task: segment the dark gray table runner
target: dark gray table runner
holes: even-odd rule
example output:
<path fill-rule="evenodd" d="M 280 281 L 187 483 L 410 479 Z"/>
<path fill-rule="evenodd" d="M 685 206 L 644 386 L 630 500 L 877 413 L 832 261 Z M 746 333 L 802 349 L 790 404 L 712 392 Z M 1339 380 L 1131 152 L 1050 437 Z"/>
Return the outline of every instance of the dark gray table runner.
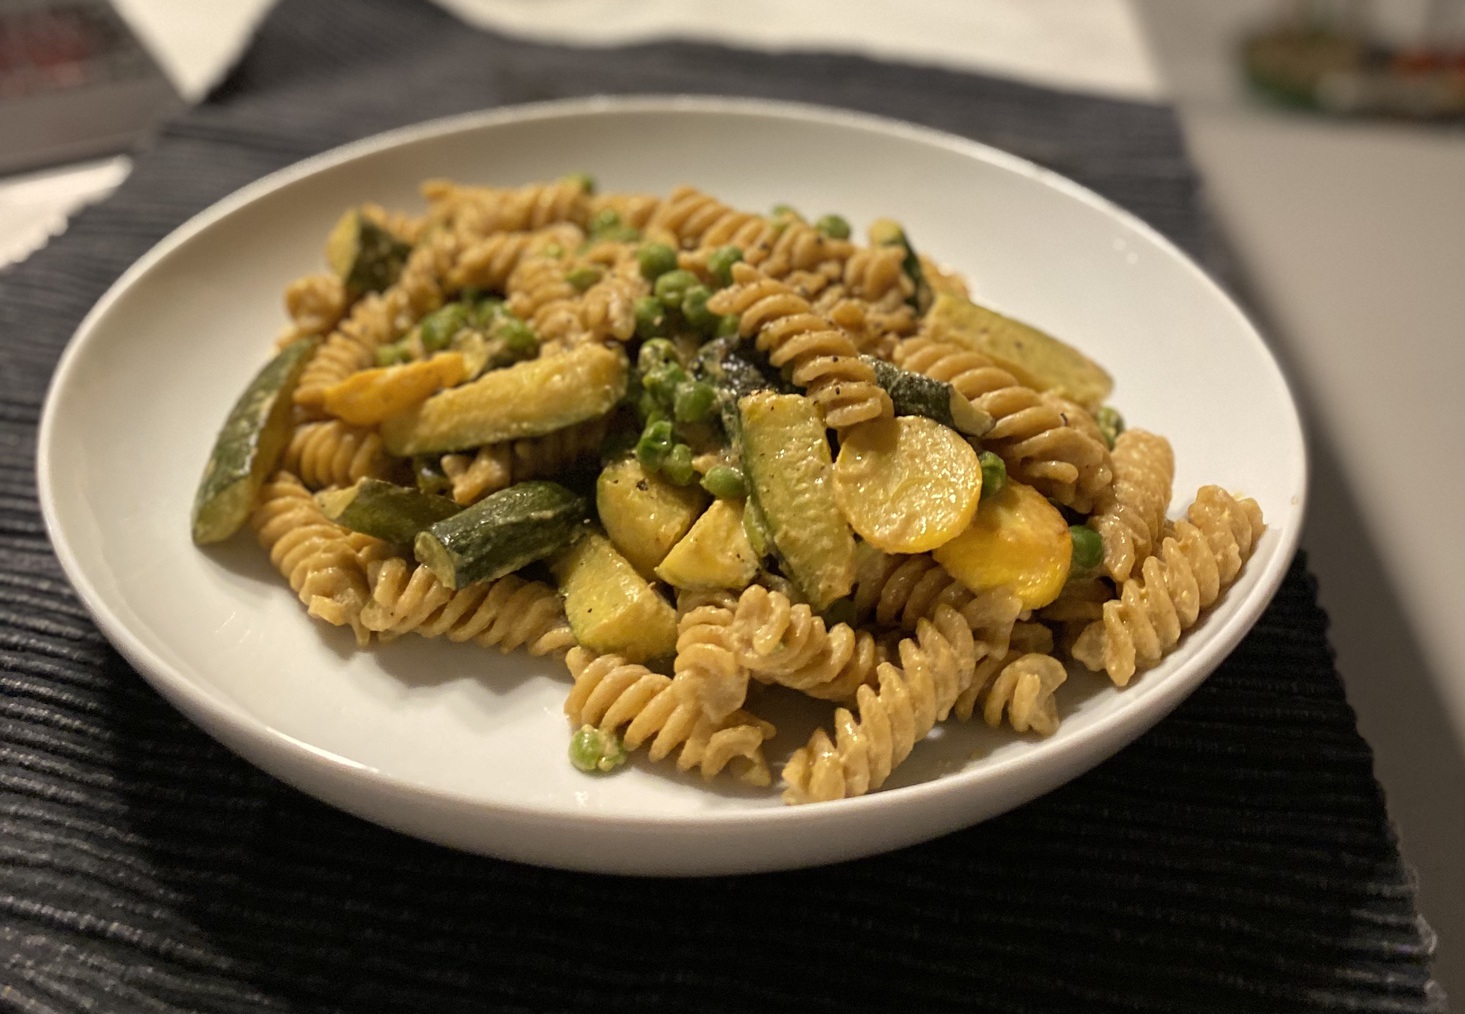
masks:
<path fill-rule="evenodd" d="M 569 874 L 459 854 L 399 836 L 322 806 L 241 762 L 182 719 L 103 641 L 66 583 L 44 537 L 33 482 L 35 429 L 50 370 L 82 315 L 129 263 L 189 215 L 264 173 L 344 141 L 428 117 L 515 102 L 600 92 L 693 92 L 790 97 L 902 117 L 987 141 L 1061 171 L 1131 209 L 1202 258 L 1206 225 L 1172 116 L 1163 108 L 1050 92 L 996 79 L 824 54 L 760 55 L 700 45 L 662 44 L 598 51 L 535 45 L 471 30 L 424 3 L 284 0 L 238 67 L 206 103 L 169 125 L 114 198 L 77 216 L 66 235 L 0 278 L 0 1010 L 28 1011 L 731 1010 L 967 1009 L 989 1011 L 1427 1011 L 1428 948 L 1370 763 L 1334 671 L 1312 580 L 1299 559 L 1258 627 L 1202 689 L 1154 731 L 1091 773 L 1006 817 L 894 854 L 820 869 L 747 877 L 666 881 Z"/>

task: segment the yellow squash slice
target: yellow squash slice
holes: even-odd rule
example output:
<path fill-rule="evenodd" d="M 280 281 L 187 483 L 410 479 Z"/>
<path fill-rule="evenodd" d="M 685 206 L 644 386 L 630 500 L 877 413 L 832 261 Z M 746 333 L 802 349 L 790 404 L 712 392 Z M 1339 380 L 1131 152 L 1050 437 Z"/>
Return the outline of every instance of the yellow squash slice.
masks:
<path fill-rule="evenodd" d="M 674 587 L 685 589 L 702 589 L 723 588 L 740 590 L 751 584 L 758 571 L 759 557 L 754 551 L 743 526 L 743 506 L 741 501 L 717 499 L 697 520 L 688 533 L 675 545 L 656 569 L 656 575 Z"/>
<path fill-rule="evenodd" d="M 1036 609 L 1056 600 L 1068 577 L 1071 565 L 1072 545 L 1067 522 L 1057 508 L 1032 487 L 1009 479 L 999 492 L 981 503 L 972 522 L 961 534 L 932 552 L 933 557 L 954 577 L 976 593 L 1001 586 L 1012 587 L 1026 609 Z"/>
<path fill-rule="evenodd" d="M 460 384 L 468 374 L 464 356 L 456 352 L 444 352 L 426 360 L 359 371 L 325 390 L 323 403 L 325 410 L 340 419 L 356 425 L 371 426 L 412 409 L 440 390 Z"/>
<path fill-rule="evenodd" d="M 601 654 L 614 653 L 636 663 L 674 654 L 678 624 L 674 608 L 646 581 L 604 535 L 590 531 L 552 561 L 551 568 L 564 595 L 565 613 L 577 641 L 584 647 Z"/>
<path fill-rule="evenodd" d="M 611 540 L 642 576 L 649 578 L 668 553 L 693 525 L 708 498 L 698 486 L 676 486 L 654 472 L 648 472 L 636 458 L 630 457 L 611 463 L 601 473 L 596 484 L 596 501 L 599 518 Z"/>
<path fill-rule="evenodd" d="M 950 541 L 966 529 L 977 512 L 982 488 L 981 466 L 975 449 L 954 430 L 922 416 L 902 416 L 859 425 L 846 435 L 833 469 L 834 493 L 837 504 L 856 533 L 872 546 L 889 553 L 913 554 L 930 551 Z"/>

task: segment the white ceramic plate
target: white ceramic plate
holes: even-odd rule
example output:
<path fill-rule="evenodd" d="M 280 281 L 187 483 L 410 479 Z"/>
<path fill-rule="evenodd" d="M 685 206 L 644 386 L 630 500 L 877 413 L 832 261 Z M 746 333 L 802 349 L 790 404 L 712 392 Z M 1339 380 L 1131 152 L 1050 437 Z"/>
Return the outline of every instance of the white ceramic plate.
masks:
<path fill-rule="evenodd" d="M 1298 540 L 1305 484 L 1304 447 L 1296 411 L 1279 368 L 1246 318 L 1204 274 L 1148 227 L 1079 186 L 1013 157 L 961 138 L 869 117 L 804 106 L 718 99 L 647 98 L 550 103 L 435 121 L 350 145 L 270 176 L 210 208 L 174 232 L 122 277 L 82 324 L 56 372 L 40 431 L 40 501 L 60 560 L 103 631 L 160 692 L 213 736 L 255 764 L 307 792 L 370 820 L 455 847 L 546 865 L 632 874 L 698 874 L 778 869 L 862 856 L 926 839 L 997 814 L 1075 777 L 1136 737 L 1188 695 L 1239 641 L 1279 585 Z M 735 205 L 758 209 L 783 201 L 814 215 L 838 210 L 859 227 L 882 214 L 901 219 L 919 248 L 967 273 L 978 298 L 1064 337 L 1104 363 L 1118 381 L 1113 399 L 1131 423 L 1169 435 L 1178 455 L 1176 514 L 1199 484 L 1215 481 L 1259 500 L 1270 527 L 1239 582 L 1171 657 L 1121 692 L 1085 672 L 1070 678 L 1061 730 L 1045 742 L 987 730 L 981 723 L 938 729 L 879 794 L 830 804 L 783 808 L 776 795 L 714 784 L 641 762 L 606 778 L 581 775 L 566 762 L 567 725 L 560 708 L 569 682 L 561 663 L 414 638 L 359 652 L 346 631 L 311 621 L 247 533 L 206 552 L 190 544 L 188 518 L 193 489 L 219 424 L 284 322 L 280 293 L 292 278 L 320 269 L 323 238 L 344 207 L 365 200 L 416 209 L 418 181 L 433 176 L 512 185 L 580 170 L 592 172 L 603 189 L 661 192 L 690 181 Z M 804 740 L 811 724 L 795 716 L 768 753 L 775 764 Z"/>

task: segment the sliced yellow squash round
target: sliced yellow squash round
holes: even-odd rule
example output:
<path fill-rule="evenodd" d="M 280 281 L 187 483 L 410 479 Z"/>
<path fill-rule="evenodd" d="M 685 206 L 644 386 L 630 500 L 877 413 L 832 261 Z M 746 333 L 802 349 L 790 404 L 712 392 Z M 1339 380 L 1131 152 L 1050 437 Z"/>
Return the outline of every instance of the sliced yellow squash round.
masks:
<path fill-rule="evenodd" d="M 975 592 L 1003 586 L 1012 587 L 1026 609 L 1036 609 L 1055 600 L 1068 578 L 1072 553 L 1068 524 L 1060 511 L 1031 486 L 1009 479 L 998 493 L 981 503 L 973 522 L 961 534 L 932 552 L 933 557 L 953 576 Z"/>
<path fill-rule="evenodd" d="M 851 526 L 866 541 L 884 552 L 909 554 L 930 551 L 948 542 L 968 527 L 978 508 L 981 492 L 981 468 L 977 453 L 959 433 L 930 419 L 918 416 L 903 416 L 866 423 L 846 432 L 833 472 L 835 500 Z"/>

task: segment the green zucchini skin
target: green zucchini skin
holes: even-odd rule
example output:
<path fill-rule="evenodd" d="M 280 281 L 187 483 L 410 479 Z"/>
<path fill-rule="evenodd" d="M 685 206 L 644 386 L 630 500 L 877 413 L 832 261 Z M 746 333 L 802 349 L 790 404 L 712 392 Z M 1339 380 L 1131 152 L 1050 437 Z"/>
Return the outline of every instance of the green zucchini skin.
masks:
<path fill-rule="evenodd" d="M 994 421 L 991 415 L 973 405 L 948 383 L 900 368 L 873 356 L 861 356 L 862 360 L 873 367 L 877 382 L 891 397 L 896 415 L 921 415 L 969 436 L 981 437 L 993 427 Z"/>
<path fill-rule="evenodd" d="M 773 391 L 779 393 L 794 393 L 795 389 L 773 368 L 736 335 L 729 335 L 709 341 L 702 346 L 693 364 L 693 373 L 697 378 L 713 385 L 718 393 L 719 416 L 728 446 L 733 450 L 735 460 L 740 458 L 738 399 L 760 391 Z"/>
<path fill-rule="evenodd" d="M 327 242 L 327 260 L 344 283 L 349 297 L 354 299 L 368 292 L 381 291 L 395 283 L 411 250 L 410 246 L 397 239 L 392 233 L 362 216 L 358 210 L 347 212 L 332 230 Z"/>
<path fill-rule="evenodd" d="M 328 519 L 349 529 L 400 545 L 411 546 L 421 531 L 460 512 L 464 508 L 449 498 L 426 493 L 379 479 L 363 478 L 349 488 L 316 493 L 316 499 Z"/>
<path fill-rule="evenodd" d="M 547 556 L 568 545 L 579 532 L 589 513 L 586 499 L 558 483 L 536 480 L 518 483 L 496 493 L 417 534 L 413 544 L 415 558 L 430 569 L 448 589 L 456 589 L 472 582 L 497 579 Z"/>
<path fill-rule="evenodd" d="M 820 610 L 851 591 L 855 573 L 855 536 L 834 499 L 832 457 L 824 425 L 811 401 L 802 396 L 757 392 L 739 400 L 745 472 L 749 479 L 750 499 L 770 538 L 786 574 L 813 609 Z M 748 533 L 755 552 L 761 552 L 755 526 Z"/>
<path fill-rule="evenodd" d="M 292 395 L 308 360 L 320 341 L 313 337 L 291 342 L 258 372 L 236 402 L 219 433 L 202 474 L 192 507 L 191 530 L 194 543 L 202 545 L 224 541 L 242 527 L 254 506 L 262 484 L 274 468 L 289 437 Z"/>

